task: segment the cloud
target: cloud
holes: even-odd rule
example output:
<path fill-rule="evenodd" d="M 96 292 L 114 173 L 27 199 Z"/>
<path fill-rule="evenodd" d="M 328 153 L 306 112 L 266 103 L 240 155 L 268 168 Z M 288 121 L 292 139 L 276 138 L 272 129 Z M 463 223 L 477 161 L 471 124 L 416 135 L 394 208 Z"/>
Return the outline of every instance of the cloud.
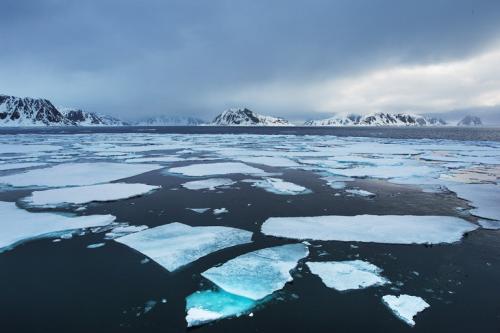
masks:
<path fill-rule="evenodd" d="M 355 75 L 310 82 L 275 82 L 244 87 L 236 90 L 208 96 L 208 102 L 218 104 L 210 99 L 224 99 L 231 95 L 233 104 L 252 105 L 256 108 L 270 108 L 291 113 L 305 111 L 328 113 L 359 113 L 363 114 L 379 111 L 408 111 L 420 113 L 443 112 L 451 110 L 478 107 L 490 107 L 500 105 L 500 46 L 478 55 L 463 60 L 421 65 L 401 65 L 379 68 Z"/>

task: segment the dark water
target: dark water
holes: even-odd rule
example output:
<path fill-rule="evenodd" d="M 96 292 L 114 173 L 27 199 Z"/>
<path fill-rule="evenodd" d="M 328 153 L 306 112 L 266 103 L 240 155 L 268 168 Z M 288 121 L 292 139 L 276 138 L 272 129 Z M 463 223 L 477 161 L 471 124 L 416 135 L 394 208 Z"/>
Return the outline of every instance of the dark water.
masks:
<path fill-rule="evenodd" d="M 357 137 L 370 137 L 404 139 L 441 139 L 473 141 L 500 141 L 500 127 L 420 127 L 416 128 L 408 127 L 227 127 L 213 126 L 141 127 L 125 127 L 43 127 L 39 128 L 35 127 L 31 128 L 0 128 L 0 134 L 20 134 L 24 133 L 41 134 L 72 134 L 95 133 L 152 133 L 165 134 L 169 133 L 182 134 L 248 134 L 271 135 L 275 134 L 288 135 L 331 135 L 344 137 L 348 136 Z"/>
<path fill-rule="evenodd" d="M 453 195 L 425 193 L 414 188 L 378 181 L 360 180 L 353 184 L 378 194 L 374 199 L 333 195 L 337 193 L 312 173 L 298 170 L 284 170 L 283 179 L 311 188 L 314 194 L 295 196 L 274 195 L 240 182 L 237 187 L 220 191 L 190 191 L 178 186 L 186 180 L 156 171 L 130 178 L 126 181 L 163 185 L 162 189 L 150 195 L 116 202 L 93 204 L 84 214 L 115 214 L 118 220 L 152 227 L 176 221 L 196 226 L 221 225 L 243 228 L 255 232 L 254 243 L 223 250 L 205 257 L 177 272 L 169 273 L 153 262 L 141 263 L 145 256 L 113 241 L 107 241 L 104 247 L 93 249 L 85 248 L 90 244 L 102 242 L 103 234 L 92 234 L 54 243 L 49 238 L 28 242 L 0 255 L 0 332 L 185 332 L 185 297 L 199 289 L 204 282 L 199 273 L 217 264 L 249 251 L 290 242 L 257 233 L 268 216 L 289 216 L 378 214 L 452 215 L 474 220 L 469 216 L 462 216 L 456 208 L 467 205 Z M 396 245 L 338 242 L 312 242 L 310 260 L 366 260 L 384 269 L 384 274 L 394 285 L 341 292 L 325 287 L 319 278 L 309 273 L 305 265 L 293 273 L 294 281 L 289 284 L 251 318 L 247 316 L 223 320 L 190 330 L 199 333 L 218 332 L 319 332 L 500 332 L 500 232 L 480 230 L 470 234 L 457 244 L 432 246 L 414 245 Z M 380 301 L 382 295 L 401 293 L 420 295 L 432 306 L 416 317 L 416 325 L 413 329 L 395 317 Z M 227 207 L 229 213 L 216 216 L 209 212 L 198 214 L 185 207 Z M 0 192 L 0 200 L 13 201 L 26 195 L 26 191 Z M 147 301 L 159 301 L 147 314 L 140 314 Z M 246 177 L 233 176 L 235 181 Z"/>

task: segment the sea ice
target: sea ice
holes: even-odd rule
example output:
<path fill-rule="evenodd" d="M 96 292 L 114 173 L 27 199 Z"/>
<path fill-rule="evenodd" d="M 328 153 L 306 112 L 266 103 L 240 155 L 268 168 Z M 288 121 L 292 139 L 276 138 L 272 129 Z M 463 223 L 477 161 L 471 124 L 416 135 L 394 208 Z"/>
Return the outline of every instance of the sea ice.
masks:
<path fill-rule="evenodd" d="M 103 184 L 74 187 L 59 188 L 40 191 L 34 191 L 30 196 L 21 200 L 30 206 L 49 207 L 55 207 L 63 205 L 76 205 L 88 203 L 94 201 L 109 201 L 125 199 L 149 193 L 161 187 L 157 186 L 142 184 L 116 183 L 111 183 L 107 184 Z"/>
<path fill-rule="evenodd" d="M 50 213 L 32 213 L 16 207 L 15 203 L 0 201 L 0 227 L 2 231 L 0 234 L 0 252 L 30 239 L 59 235 L 62 233 L 74 230 L 88 228 L 104 226 L 111 224 L 116 218 L 111 215 L 95 215 L 71 217 Z"/>
<path fill-rule="evenodd" d="M 217 226 L 192 227 L 181 223 L 174 222 L 121 237 L 114 240 L 126 245 L 147 256 L 155 261 L 169 271 L 173 271 L 198 259 L 213 252 L 230 247 L 251 242 L 252 232 L 234 228 Z"/>
<path fill-rule="evenodd" d="M 251 163 L 264 165 L 274 167 L 296 167 L 301 165 L 299 164 L 294 161 L 284 157 L 259 156 L 254 156 L 256 157 L 235 157 L 235 159 L 237 159 L 243 162 L 247 163 Z"/>
<path fill-rule="evenodd" d="M 380 275 L 382 269 L 368 262 L 359 260 L 352 260 L 354 261 L 328 262 L 307 262 L 307 265 L 312 273 L 318 275 L 327 287 L 342 291 L 353 289 L 360 289 L 372 286 L 377 286 L 389 283 L 389 281 Z"/>
<path fill-rule="evenodd" d="M 456 217 L 444 216 L 383 215 L 371 215 L 339 216 L 333 215 L 331 216 L 299 217 L 276 217 L 268 218 L 261 227 L 261 231 L 266 235 L 304 240 L 304 239 L 325 240 L 371 242 L 397 244 L 426 244 L 451 243 L 459 241 L 464 233 L 475 230 L 478 226 Z"/>
<path fill-rule="evenodd" d="M 195 164 L 187 166 L 170 168 L 168 172 L 182 174 L 186 176 L 206 176 L 228 174 L 233 174 L 237 173 L 246 174 L 266 174 L 263 170 L 253 167 L 247 165 L 242 163 L 236 162 L 224 162 L 220 163 Z"/>
<path fill-rule="evenodd" d="M 237 182 L 230 180 L 232 179 L 224 178 L 214 178 L 210 179 L 207 179 L 192 181 L 187 182 L 180 185 L 187 189 L 194 190 L 199 190 L 203 189 L 214 190 L 219 187 L 225 186 L 229 186 L 234 184 Z"/>
<path fill-rule="evenodd" d="M 490 184 L 458 184 L 456 185 L 447 185 L 449 190 L 456 193 L 458 197 L 471 202 L 475 209 L 471 209 L 471 213 L 477 216 L 489 219 L 500 220 L 500 211 L 499 207 L 500 199 L 500 185 Z"/>
<path fill-rule="evenodd" d="M 310 190 L 302 186 L 276 178 L 265 178 L 261 180 L 244 180 L 244 182 L 248 182 L 253 183 L 253 186 L 260 188 L 272 193 L 283 195 L 293 195 L 311 193 Z"/>
<path fill-rule="evenodd" d="M 263 249 L 244 254 L 226 262 L 220 266 L 213 267 L 202 273 L 202 276 L 209 280 L 224 290 L 229 293 L 248 298 L 252 300 L 259 300 L 271 294 L 275 291 L 282 289 L 286 283 L 292 280 L 290 272 L 297 264 L 299 260 L 305 258 L 309 252 L 307 246 L 301 243 L 290 244 Z"/>
<path fill-rule="evenodd" d="M 26 153 L 31 153 L 46 152 L 59 150 L 64 147 L 58 146 L 49 145 L 27 144 L 0 144 L 0 154 L 13 153 L 17 154 Z"/>
<path fill-rule="evenodd" d="M 0 171 L 13 170 L 18 169 L 35 167 L 42 166 L 46 165 L 48 163 L 6 163 L 4 164 L 0 164 Z"/>
<path fill-rule="evenodd" d="M 214 209 L 213 212 L 214 215 L 220 215 L 218 214 L 228 213 L 229 211 L 225 208 L 224 207 L 222 208 Z"/>
<path fill-rule="evenodd" d="M 209 210 L 211 209 L 209 208 L 186 208 L 188 209 L 195 212 L 200 214 L 204 213 Z"/>
<path fill-rule="evenodd" d="M 365 190 L 357 189 L 347 189 L 346 192 L 353 195 L 365 197 L 373 197 L 376 195 L 373 193 Z"/>
<path fill-rule="evenodd" d="M 160 156 L 156 157 L 148 157 L 136 158 L 126 159 L 125 162 L 128 163 L 144 163 L 148 162 L 167 163 L 183 161 L 184 161 L 184 158 L 182 158 L 175 156 Z"/>
<path fill-rule="evenodd" d="M 382 299 L 383 303 L 399 318 L 411 326 L 415 326 L 414 316 L 428 307 L 431 306 L 420 297 L 402 294 L 401 296 L 387 295 L 383 296 Z"/>
<path fill-rule="evenodd" d="M 197 326 L 216 320 L 233 316 L 238 316 L 247 312 L 256 306 L 257 302 L 248 298 L 229 293 L 222 290 L 206 290 L 202 291 L 198 291 L 190 295 L 186 299 L 186 309 L 187 313 L 186 320 L 189 327 Z"/>
<path fill-rule="evenodd" d="M 133 164 L 115 163 L 100 162 L 96 163 L 73 163 L 61 164 L 47 168 L 37 169 L 11 175 L 0 177 L 0 183 L 18 187 L 37 186 L 56 187 L 90 185 L 112 181 L 127 178 L 154 170 L 161 168 L 163 166 L 152 164 Z"/>

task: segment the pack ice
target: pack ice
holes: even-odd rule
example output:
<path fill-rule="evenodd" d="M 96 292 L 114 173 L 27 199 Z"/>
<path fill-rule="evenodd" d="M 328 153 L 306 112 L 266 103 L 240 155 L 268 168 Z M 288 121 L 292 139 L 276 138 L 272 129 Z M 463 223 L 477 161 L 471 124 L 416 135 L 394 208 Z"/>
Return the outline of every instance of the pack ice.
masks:
<path fill-rule="evenodd" d="M 398 244 L 426 244 L 451 243 L 459 241 L 464 233 L 476 230 L 478 226 L 456 217 L 442 216 L 385 215 L 371 215 L 339 216 L 333 215 L 331 216 L 299 217 L 275 217 L 267 219 L 261 227 L 261 231 L 266 235 L 296 239 L 310 239 L 328 241 L 353 241 Z"/>
<path fill-rule="evenodd" d="M 134 164 L 114 163 L 100 162 L 98 163 L 71 163 L 61 164 L 47 168 L 37 169 L 11 175 L 0 177 L 0 184 L 4 184 L 19 187 L 35 186 L 50 187 L 77 186 L 98 184 L 131 177 L 137 175 L 161 168 L 163 166 L 152 164 Z"/>
<path fill-rule="evenodd" d="M 323 282 L 327 287 L 342 291 L 353 289 L 360 289 L 372 286 L 379 286 L 390 282 L 380 275 L 382 269 L 368 262 L 360 260 L 352 260 L 354 261 L 330 262 L 307 262 L 307 265 L 312 273 L 319 276 Z"/>
<path fill-rule="evenodd" d="M 230 247 L 251 242 L 252 232 L 234 228 L 218 226 L 213 226 L 193 227 L 180 223 L 172 223 L 152 228 L 114 239 L 114 240 L 140 252 L 147 256 L 169 271 L 173 271 L 211 253 Z"/>
<path fill-rule="evenodd" d="M 415 322 L 413 319 L 414 316 L 425 309 L 430 306 L 430 305 L 421 298 L 420 297 L 403 294 L 399 296 L 390 295 L 386 295 L 382 297 L 382 302 L 399 318 L 411 326 L 415 326 Z"/>
<path fill-rule="evenodd" d="M 52 189 L 40 191 L 35 191 L 29 196 L 21 200 L 29 206 L 45 207 L 49 208 L 66 205 L 76 205 L 83 204 L 95 201 L 110 201 L 130 198 L 148 193 L 160 188 L 160 186 L 156 186 L 143 184 L 115 183 L 103 184 L 83 186 Z"/>
<path fill-rule="evenodd" d="M 170 168 L 168 171 L 172 173 L 176 173 L 181 174 L 187 176 L 207 176 L 229 174 L 234 174 L 238 173 L 243 174 L 266 174 L 263 170 L 253 167 L 247 165 L 242 163 L 236 162 L 223 162 L 221 163 L 216 163 L 196 164 L 180 167 Z"/>
<path fill-rule="evenodd" d="M 0 234 L 0 252 L 13 247 L 22 242 L 35 238 L 55 236 L 69 231 L 86 228 L 106 226 L 112 223 L 116 218 L 111 215 L 97 215 L 70 217 L 51 213 L 32 213 L 16 207 L 15 203 L 0 201 L 0 226 L 2 231 Z"/>
<path fill-rule="evenodd" d="M 187 316 L 188 326 L 193 326 L 217 319 L 240 315 L 248 311 L 266 297 L 283 288 L 286 283 L 292 280 L 290 271 L 296 267 L 298 261 L 306 257 L 309 252 L 306 245 L 301 243 L 285 245 L 262 249 L 245 254 L 228 261 L 222 265 L 213 267 L 201 274 L 221 289 L 213 292 L 209 290 L 194 293 L 187 298 Z"/>

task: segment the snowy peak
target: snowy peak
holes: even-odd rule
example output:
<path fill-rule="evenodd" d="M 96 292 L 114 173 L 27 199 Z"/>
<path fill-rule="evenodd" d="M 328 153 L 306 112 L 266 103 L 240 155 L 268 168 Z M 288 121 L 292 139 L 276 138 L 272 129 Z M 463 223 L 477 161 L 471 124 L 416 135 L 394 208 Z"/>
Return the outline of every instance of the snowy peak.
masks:
<path fill-rule="evenodd" d="M 62 125 L 72 125 L 71 121 L 65 118 L 64 115 L 59 112 L 50 101 L 46 99 L 25 97 L 23 98 L 5 95 L 0 95 L 0 126 L 39 126 Z"/>
<path fill-rule="evenodd" d="M 222 126 L 294 126 L 287 121 L 286 119 L 269 116 L 261 115 L 254 112 L 246 108 L 232 108 L 223 112 L 214 119 L 211 125 Z"/>
<path fill-rule="evenodd" d="M 149 118 L 138 122 L 134 124 L 137 126 L 196 126 L 201 125 L 205 123 L 202 119 L 186 116 L 159 116 L 157 117 Z"/>
<path fill-rule="evenodd" d="M 481 126 L 483 125 L 481 119 L 479 118 L 480 117 L 467 115 L 461 120 L 457 123 L 457 126 Z"/>
<path fill-rule="evenodd" d="M 60 108 L 62 114 L 71 122 L 76 125 L 85 126 L 122 126 L 127 124 L 116 118 L 109 116 L 102 115 L 95 113 L 91 112 L 87 112 L 80 109 L 66 108 Z"/>
<path fill-rule="evenodd" d="M 307 126 L 443 126 L 447 124 L 443 119 L 423 117 L 425 116 L 406 113 L 391 113 L 379 112 L 366 115 L 359 115 L 351 114 L 343 116 L 336 116 L 331 118 L 320 120 L 311 120 L 303 124 Z"/>

